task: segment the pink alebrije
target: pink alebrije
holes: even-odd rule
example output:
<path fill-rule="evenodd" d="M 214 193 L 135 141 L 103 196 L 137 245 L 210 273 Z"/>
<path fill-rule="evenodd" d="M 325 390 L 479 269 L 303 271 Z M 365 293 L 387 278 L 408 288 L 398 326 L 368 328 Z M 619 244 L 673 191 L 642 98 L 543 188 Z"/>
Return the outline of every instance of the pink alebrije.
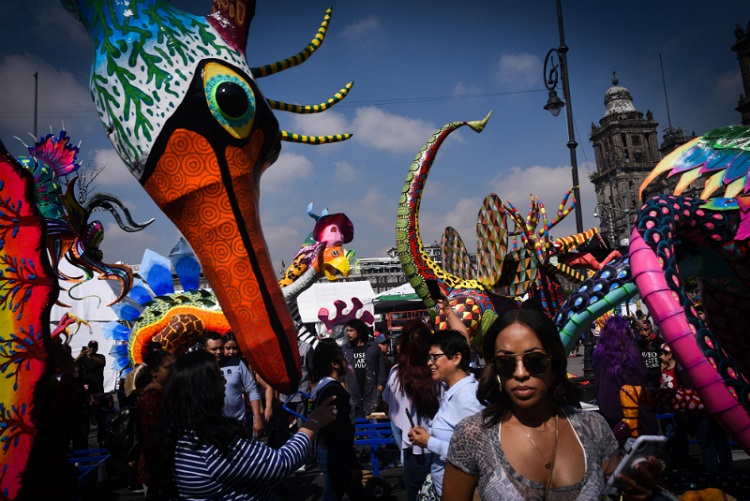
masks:
<path fill-rule="evenodd" d="M 732 369 L 734 368 L 729 367 L 727 371 L 727 375 L 734 379 L 738 379 L 737 378 L 736 372 Z"/>
<path fill-rule="evenodd" d="M 697 334 L 697 330 L 695 326 L 693 324 L 689 324 L 689 329 L 690 327 L 691 332 L 693 335 Z"/>
<path fill-rule="evenodd" d="M 676 203 L 673 203 L 672 207 L 677 210 L 680 209 L 680 205 Z"/>
<path fill-rule="evenodd" d="M 714 230 L 715 226 L 713 223 L 707 222 L 706 224 L 705 222 L 705 227 L 709 230 Z"/>
<path fill-rule="evenodd" d="M 705 213 L 702 209 L 700 209 L 696 211 L 696 215 L 700 217 L 702 217 L 706 214 Z"/>
<path fill-rule="evenodd" d="M 662 207 L 661 211 L 663 215 L 664 213 L 665 215 L 669 213 L 669 209 L 666 207 Z"/>
<path fill-rule="evenodd" d="M 653 210 L 649 212 L 649 216 L 652 217 L 656 217 L 657 215 L 657 211 Z"/>
<path fill-rule="evenodd" d="M 717 366 L 715 361 L 712 357 L 708 357 L 708 360 L 714 370 L 717 370 Z"/>
<path fill-rule="evenodd" d="M 723 220 L 723 216 L 720 214 L 713 214 L 713 216 L 712 217 L 717 220 Z"/>
<path fill-rule="evenodd" d="M 710 337 L 711 336 L 706 335 L 705 337 L 704 335 L 704 343 L 712 349 L 714 349 L 714 345 Z M 713 359 L 710 358 L 708 359 L 712 361 L 712 365 L 716 366 L 713 363 Z"/>
<path fill-rule="evenodd" d="M 671 253 L 669 249 L 667 248 L 668 249 L 664 249 L 664 253 L 668 259 L 671 257 Z"/>
<path fill-rule="evenodd" d="M 718 242 L 722 240 L 722 237 L 719 235 L 713 234 L 715 235 L 711 235 L 711 239 Z"/>
<path fill-rule="evenodd" d="M 653 233 L 653 234 L 651 237 L 651 238 L 654 243 L 658 243 L 661 239 L 661 236 L 657 233 Z"/>
<path fill-rule="evenodd" d="M 662 269 L 664 268 L 664 261 L 660 256 L 658 259 L 659 264 Z"/>
<path fill-rule="evenodd" d="M 677 276 L 675 275 L 673 275 L 672 278 L 673 283 L 678 287 L 680 286 L 680 282 Z"/>
<path fill-rule="evenodd" d="M 734 399 L 736 399 L 738 398 L 736 390 L 732 387 L 729 387 L 728 390 L 730 394 L 731 394 Z"/>
<path fill-rule="evenodd" d="M 689 217 L 690 217 L 690 211 L 688 210 L 684 210 L 683 212 L 684 216 Z"/>
<path fill-rule="evenodd" d="M 653 228 L 654 227 L 656 223 L 653 221 L 652 220 L 648 220 L 647 222 L 646 220 L 646 228 L 649 229 Z"/>

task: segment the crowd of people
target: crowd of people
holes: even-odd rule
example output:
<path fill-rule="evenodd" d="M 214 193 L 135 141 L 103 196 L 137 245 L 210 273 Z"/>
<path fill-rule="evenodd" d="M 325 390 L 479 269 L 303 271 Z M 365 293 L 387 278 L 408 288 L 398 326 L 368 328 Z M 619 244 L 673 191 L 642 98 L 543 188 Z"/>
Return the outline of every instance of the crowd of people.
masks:
<path fill-rule="evenodd" d="M 141 453 L 131 462 L 135 483 L 148 499 L 275 499 L 274 485 L 316 463 L 323 477 L 323 500 L 364 499 L 361 451 L 355 445 L 355 421 L 384 414 L 388 417 L 403 469 L 403 483 L 408 500 L 471 500 L 476 492 L 483 499 L 596 499 L 609 489 L 606 484 L 621 456 L 623 415 L 618 395 L 621 385 L 674 388 L 690 385 L 646 315 L 639 313 L 631 319 L 614 315 L 602 328 L 593 354 L 598 412 L 581 411 L 576 389 L 566 373 L 568 357 L 554 324 L 533 302 L 499 317 L 487 330 L 480 351 L 483 363 L 477 365 L 466 328 L 444 298 L 437 304 L 448 316 L 450 330 L 434 332 L 426 321 L 416 319 L 404 325 L 399 337 L 392 339 L 356 319 L 345 323 L 343 343 L 330 338 L 320 340 L 315 349 L 299 341 L 302 375 L 298 393 L 283 396 L 264 383 L 244 358 L 233 334 L 206 333 L 200 345 L 178 358 L 154 342 L 145 347 L 144 362 L 124 379 L 120 406 L 135 406 Z M 706 471 L 731 471 L 731 452 L 721 427 L 705 412 L 678 412 L 660 428 L 654 408 L 644 405 L 639 418 L 639 434 L 669 434 L 669 452 L 676 461 L 687 458 L 688 434 L 699 442 Z M 92 341 L 72 363 L 79 375 L 82 402 L 87 403 L 87 423 L 102 407 L 104 359 Z M 648 499 L 656 490 L 663 463 L 652 457 L 628 475 L 618 476 L 618 495 L 625 499 Z M 72 448 L 80 448 L 81 429 L 73 426 Z M 659 375 L 653 376 L 651 351 L 655 351 Z M 106 429 L 106 420 L 93 419 Z"/>

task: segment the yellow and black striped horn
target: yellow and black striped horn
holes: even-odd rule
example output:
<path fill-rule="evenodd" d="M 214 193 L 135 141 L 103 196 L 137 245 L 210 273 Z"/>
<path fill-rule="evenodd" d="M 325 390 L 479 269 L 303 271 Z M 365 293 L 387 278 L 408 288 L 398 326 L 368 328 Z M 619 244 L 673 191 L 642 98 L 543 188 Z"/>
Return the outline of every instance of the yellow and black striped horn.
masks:
<path fill-rule="evenodd" d="M 301 51 L 297 54 L 289 58 L 264 66 L 250 69 L 254 78 L 259 78 L 265 77 L 298 65 L 306 61 L 320 46 L 323 43 L 331 17 L 332 7 L 329 7 L 326 11 L 324 19 L 312 41 Z"/>
<path fill-rule="evenodd" d="M 352 135 L 351 133 L 322 136 L 309 136 L 292 133 L 282 130 L 281 133 L 281 140 L 284 141 L 308 144 L 319 144 L 339 142 L 349 139 Z"/>
<path fill-rule="evenodd" d="M 267 100 L 270 107 L 275 110 L 285 111 L 298 114 L 306 114 L 322 112 L 328 109 L 345 98 L 349 92 L 353 85 L 353 82 L 349 82 L 332 97 L 325 102 L 313 105 L 303 105 L 289 104 L 284 102 L 268 99 Z"/>

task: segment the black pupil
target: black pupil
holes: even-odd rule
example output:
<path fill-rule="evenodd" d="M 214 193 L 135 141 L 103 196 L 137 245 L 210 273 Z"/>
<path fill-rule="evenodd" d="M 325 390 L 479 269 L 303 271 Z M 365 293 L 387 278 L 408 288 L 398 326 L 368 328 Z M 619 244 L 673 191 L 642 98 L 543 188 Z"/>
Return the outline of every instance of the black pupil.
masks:
<path fill-rule="evenodd" d="M 216 91 L 216 100 L 219 107 L 227 116 L 234 118 L 242 117 L 248 110 L 250 106 L 250 102 L 248 97 L 243 88 L 238 84 L 230 82 L 226 82 L 219 85 Z"/>

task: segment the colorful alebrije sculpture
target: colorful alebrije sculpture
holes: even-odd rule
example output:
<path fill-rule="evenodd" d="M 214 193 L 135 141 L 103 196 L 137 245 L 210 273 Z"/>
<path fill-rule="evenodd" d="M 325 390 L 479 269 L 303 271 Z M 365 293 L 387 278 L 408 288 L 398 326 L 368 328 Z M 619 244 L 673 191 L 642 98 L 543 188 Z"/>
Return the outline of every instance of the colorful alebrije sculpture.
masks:
<path fill-rule="evenodd" d="M 595 286 L 599 292 L 589 297 L 584 293 L 570 298 L 558 316 L 557 323 L 568 334 L 564 340 L 568 347 L 575 342 L 578 329 L 589 325 L 605 304 L 610 307 L 639 293 L 680 366 L 685 370 L 706 407 L 736 439 L 746 451 L 750 451 L 750 386 L 745 368 L 750 367 L 750 265 L 748 258 L 748 204 L 746 196 L 750 188 L 747 173 L 750 162 L 750 127 L 733 126 L 714 130 L 680 147 L 661 161 L 641 186 L 641 193 L 650 182 L 661 174 L 682 175 L 674 195 L 657 195 L 645 201 L 638 211 L 631 239 L 629 254 L 619 271 L 606 267 L 581 288 Z M 709 197 L 723 185 L 726 197 L 706 200 L 678 195 L 693 181 L 703 176 L 708 177 L 702 196 Z M 707 322 L 698 317 L 692 297 L 686 292 L 683 279 L 692 276 L 697 277 Z"/>
<path fill-rule="evenodd" d="M 474 132 L 481 132 L 489 119 L 489 115 L 480 121 L 466 122 L 452 122 L 437 131 L 419 152 L 410 167 L 400 199 L 396 222 L 396 247 L 406 278 L 427 307 L 431 308 L 436 304 L 430 295 L 426 280 L 435 280 L 448 295 L 452 305 L 461 305 L 463 320 L 472 331 L 474 344 L 482 345 L 476 334 L 483 331 L 480 323 L 488 326 L 495 314 L 517 307 L 517 303 L 513 299 L 495 294 L 477 279 L 465 278 L 468 274 L 465 259 L 461 257 L 465 252 L 457 251 L 453 257 L 448 257 L 445 261 L 458 263 L 458 275 L 450 272 L 438 265 L 426 252 L 419 231 L 419 209 L 424 186 L 428 175 L 440 146 L 450 133 L 467 124 Z M 489 238 L 480 243 L 481 248 L 487 247 L 488 252 L 503 253 L 504 239 Z M 495 218 L 505 216 L 501 205 L 486 208 L 487 217 Z M 452 247 L 456 249 L 464 246 L 459 236 Z"/>
<path fill-rule="evenodd" d="M 148 249 L 144 253 L 139 270 L 140 279 L 136 279 L 125 300 L 114 304 L 112 308 L 120 320 L 107 323 L 102 330 L 108 338 L 118 341 L 110 353 L 115 359 L 113 369 L 128 373 L 134 366 L 143 363 L 146 345 L 152 341 L 160 343 L 162 347 L 178 356 L 200 341 L 207 331 L 223 334 L 232 330 L 213 292 L 199 287 L 200 265 L 185 241 L 181 238 L 170 253 L 168 258 Z M 183 290 L 176 292 L 172 272 L 174 268 Z"/>
<path fill-rule="evenodd" d="M 114 147 L 138 181 L 184 235 L 201 262 L 202 268 L 234 330 L 243 353 L 267 383 L 288 394 L 295 390 L 300 372 L 295 329 L 276 280 L 261 230 L 259 212 L 260 176 L 278 156 L 281 139 L 314 144 L 348 139 L 349 135 L 307 137 L 281 131 L 271 109 L 302 113 L 324 111 L 347 95 L 351 82 L 325 103 L 303 107 L 265 99 L 255 80 L 303 63 L 323 42 L 330 17 L 330 8 L 314 39 L 297 55 L 273 64 L 250 69 L 245 53 L 249 25 L 255 10 L 254 0 L 213 1 L 212 12 L 204 18 L 181 11 L 165 0 L 62 0 L 64 5 L 79 18 L 95 42 L 95 55 L 91 79 L 92 95 Z"/>
<path fill-rule="evenodd" d="M 36 203 L 35 181 L 31 173 L 6 151 L 4 145 L 0 141 L 0 323 L 3 327 L 0 333 L 0 459 L 0 494 L 3 499 L 15 499 L 19 488 L 21 475 L 26 467 L 36 432 L 31 416 L 34 405 L 34 389 L 45 373 L 47 357 L 47 346 L 50 341 L 49 322 L 50 310 L 58 295 L 58 281 L 46 255 L 46 240 L 44 218 Z"/>
<path fill-rule="evenodd" d="M 556 276 L 561 275 L 574 282 L 581 282 L 589 272 L 578 269 L 601 266 L 615 256 L 611 256 L 603 263 L 570 251 L 598 234 L 597 229 L 555 240 L 550 239 L 550 230 L 575 208 L 575 199 L 570 207 L 566 206 L 572 190 L 566 193 L 552 222 L 548 221 L 545 206 L 539 199 L 532 196 L 530 209 L 525 219 L 511 203 L 504 205 L 496 194 L 486 196 L 478 216 L 477 225 L 478 248 L 475 272 L 464 244 L 456 230 L 450 227 L 446 228 L 442 240 L 443 263 L 440 267 L 425 251 L 419 232 L 418 216 L 422 193 L 430 169 L 441 144 L 450 133 L 466 124 L 475 132 L 482 132 L 489 118 L 489 114 L 484 120 L 473 122 L 453 122 L 438 130 L 417 155 L 409 170 L 401 197 L 396 222 L 396 246 L 407 279 L 428 308 L 434 305 L 425 280 L 436 280 L 446 294 L 455 311 L 467 326 L 472 336 L 472 342 L 479 348 L 484 331 L 499 314 L 518 305 L 515 299 L 527 293 L 540 298 L 549 315 L 553 315 L 563 298 L 562 288 Z M 508 250 L 508 240 L 511 236 L 522 239 L 523 246 Z M 447 327 L 447 321 L 441 313 L 436 320 L 439 328 Z M 513 231 L 508 231 L 507 220 L 509 215 L 515 226 Z M 537 230 L 540 221 L 544 226 Z"/>
<path fill-rule="evenodd" d="M 78 147 L 71 145 L 65 130 L 58 135 L 48 134 L 29 146 L 29 156 L 11 157 L 0 142 L 2 170 L 0 177 L 0 323 L 5 328 L 0 335 L 0 370 L 4 377 L 0 378 L 0 441 L 3 445 L 0 475 L 0 491 L 7 498 L 13 498 L 19 489 L 19 481 L 33 447 L 33 440 L 42 419 L 55 419 L 55 416 L 38 416 L 32 421 L 29 417 L 38 402 L 37 390 L 40 379 L 54 376 L 47 362 L 50 343 L 58 336 L 70 336 L 69 325 L 86 323 L 66 313 L 53 333 L 49 332 L 49 310 L 58 298 L 58 279 L 75 284 L 90 280 L 97 273 L 100 279 L 113 279 L 119 282 L 122 298 L 129 290 L 133 281 L 129 267 L 104 263 L 99 246 L 103 237 L 102 223 L 88 220 L 95 209 L 110 210 L 123 230 L 137 231 L 147 226 L 151 221 L 140 225 L 132 221 L 129 213 L 119 200 L 108 194 L 96 194 L 81 202 L 74 196 L 76 177 L 70 181 L 63 195 L 64 178 L 78 170 Z M 82 276 L 70 276 L 60 272 L 59 265 L 63 259 L 71 263 Z M 67 292 L 70 299 L 75 299 L 72 286 Z"/>
<path fill-rule="evenodd" d="M 353 238 L 353 224 L 345 214 L 337 214 L 329 215 L 327 209 L 319 216 L 312 213 L 312 202 L 307 209 L 308 215 L 316 221 L 315 226 L 295 256 L 292 263 L 285 271 L 279 281 L 297 331 L 297 337 L 301 341 L 315 347 L 318 342 L 317 336 L 309 331 L 302 321 L 298 310 L 297 299 L 301 293 L 323 277 L 331 281 L 348 276 L 351 269 L 358 266 L 354 251 L 344 249 L 342 244 L 350 242 Z"/>
<path fill-rule="evenodd" d="M 34 175 L 36 203 L 44 217 L 47 230 L 46 246 L 53 266 L 60 279 L 72 283 L 80 283 L 90 280 L 97 273 L 100 279 L 116 280 L 120 285 L 120 295 L 115 301 L 127 294 L 132 282 L 132 275 L 129 266 L 103 263 L 99 246 L 103 238 L 103 224 L 99 221 L 88 221 L 95 210 L 107 210 L 113 215 L 121 229 L 130 232 L 140 231 L 152 223 L 154 219 L 139 224 L 133 221 L 127 208 L 114 196 L 103 193 L 93 194 L 81 203 L 75 196 L 76 177 L 67 184 L 67 190 L 63 195 L 63 178 L 79 170 L 78 153 L 80 147 L 72 145 L 66 131 L 62 130 L 57 137 L 50 133 L 42 137 L 32 146 L 28 146 L 29 156 L 18 156 L 18 161 Z M 74 278 L 59 271 L 59 264 L 64 259 L 84 276 Z M 72 289 L 67 292 L 72 297 Z"/>

